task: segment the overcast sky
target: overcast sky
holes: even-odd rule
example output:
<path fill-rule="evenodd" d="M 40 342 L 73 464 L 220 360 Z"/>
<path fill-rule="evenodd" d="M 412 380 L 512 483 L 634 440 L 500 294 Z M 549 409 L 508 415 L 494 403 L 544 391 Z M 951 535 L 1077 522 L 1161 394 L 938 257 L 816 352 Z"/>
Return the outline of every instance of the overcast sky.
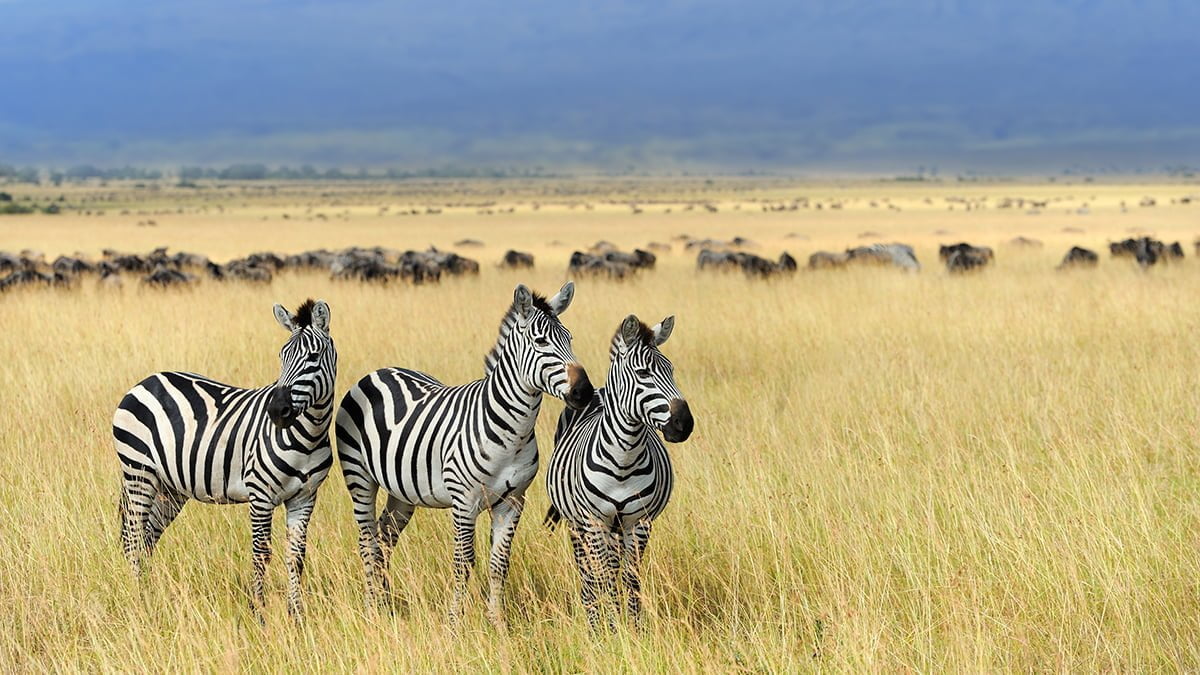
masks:
<path fill-rule="evenodd" d="M 746 168 L 945 164 L 1155 166 L 1189 161 L 1200 149 L 1200 2 L 1179 0 L 754 0 L 737 1 L 607 0 L 410 1 L 394 0 L 219 0 L 156 2 L 137 0 L 0 0 L 0 162 L 221 162 L 251 160 L 357 166 L 505 165 L 688 166 Z"/>

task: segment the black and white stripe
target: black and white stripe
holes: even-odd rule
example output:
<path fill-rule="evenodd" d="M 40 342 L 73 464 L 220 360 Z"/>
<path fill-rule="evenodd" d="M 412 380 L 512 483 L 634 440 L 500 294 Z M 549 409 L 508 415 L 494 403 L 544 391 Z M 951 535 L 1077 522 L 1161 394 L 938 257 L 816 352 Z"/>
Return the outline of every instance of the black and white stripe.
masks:
<path fill-rule="evenodd" d="M 570 334 L 558 319 L 571 303 L 574 286 L 568 282 L 553 299 L 543 300 L 523 285 L 516 286 L 513 303 L 501 322 L 499 340 L 485 359 L 485 378 L 464 385 L 446 386 L 427 374 L 399 368 L 385 368 L 364 376 L 342 399 L 336 419 L 339 458 L 360 531 L 359 546 L 364 565 L 367 604 L 388 598 L 386 573 L 390 551 L 417 507 L 451 509 L 455 532 L 454 559 L 455 585 L 450 614 L 452 622 L 459 618 L 467 581 L 474 562 L 474 536 L 477 518 L 484 510 L 491 513 L 488 617 L 503 626 L 502 592 L 509 562 L 510 547 L 524 503 L 525 492 L 537 472 L 538 460 L 534 426 L 544 392 L 580 408 L 592 397 L 593 389 L 572 351 Z M 376 495 L 381 486 L 389 496 L 381 514 L 376 515 Z"/>
<path fill-rule="evenodd" d="M 241 389 L 190 373 L 161 372 L 144 379 L 124 396 L 113 417 L 113 441 L 124 473 L 121 504 L 123 549 L 136 575 L 141 573 L 142 555 L 149 556 L 163 533 L 189 499 L 215 504 L 249 503 L 253 545 L 254 574 L 252 590 L 256 611 L 263 603 L 263 577 L 270 558 L 271 515 L 278 505 L 286 507 L 288 536 L 289 611 L 298 618 L 301 612 L 300 583 L 305 558 L 306 532 L 319 487 L 333 463 L 328 431 L 331 418 L 337 356 L 329 331 L 330 311 L 326 302 L 309 300 L 293 315 L 280 305 L 273 307 L 276 320 L 291 334 L 280 353 L 281 373 L 274 385 L 258 389 Z"/>
<path fill-rule="evenodd" d="M 635 621 L 639 620 L 641 603 L 639 564 L 650 535 L 651 522 L 664 510 L 672 491 L 673 473 L 666 447 L 655 431 L 660 429 L 668 442 L 684 442 L 692 432 L 693 420 L 689 407 L 675 385 L 672 363 L 657 349 L 669 338 L 675 320 L 669 316 L 651 330 L 632 315 L 625 319 L 611 342 L 609 374 L 605 385 L 582 411 L 566 410 L 561 414 L 555 435 L 555 446 L 547 472 L 547 486 L 551 504 L 545 522 L 552 527 L 561 520 L 566 520 L 581 582 L 581 596 L 591 627 L 596 628 L 606 596 L 618 602 L 616 579 L 619 571 L 628 594 L 628 612 Z"/>

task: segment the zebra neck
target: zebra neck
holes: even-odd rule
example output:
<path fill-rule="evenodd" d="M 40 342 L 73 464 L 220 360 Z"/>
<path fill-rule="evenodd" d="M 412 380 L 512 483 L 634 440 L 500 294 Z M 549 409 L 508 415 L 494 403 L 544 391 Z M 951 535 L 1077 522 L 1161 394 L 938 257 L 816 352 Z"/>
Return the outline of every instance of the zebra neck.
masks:
<path fill-rule="evenodd" d="M 332 395 L 314 403 L 296 418 L 292 424 L 285 429 L 279 429 L 268 421 L 268 427 L 276 442 L 276 448 L 306 453 L 328 443 L 328 428 L 332 419 Z"/>
<path fill-rule="evenodd" d="M 598 453 L 596 459 L 616 463 L 621 466 L 628 466 L 635 463 L 646 450 L 646 433 L 652 433 L 642 421 L 631 418 L 620 412 L 621 407 L 612 391 L 606 387 L 601 391 L 604 399 L 599 431 L 600 442 L 593 446 L 592 453 Z"/>
<path fill-rule="evenodd" d="M 485 375 L 483 389 L 484 399 L 483 421 L 488 438 L 514 450 L 520 450 L 532 435 L 542 398 L 541 392 L 524 384 L 519 376 L 517 366 L 510 352 L 501 352 L 493 368 Z"/>

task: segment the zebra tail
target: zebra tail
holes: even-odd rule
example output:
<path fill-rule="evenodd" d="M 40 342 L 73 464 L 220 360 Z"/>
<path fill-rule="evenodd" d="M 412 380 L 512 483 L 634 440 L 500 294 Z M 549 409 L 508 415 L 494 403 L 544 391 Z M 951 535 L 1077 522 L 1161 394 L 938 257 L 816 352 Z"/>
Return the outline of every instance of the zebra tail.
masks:
<path fill-rule="evenodd" d="M 553 531 L 562 519 L 562 514 L 552 504 L 548 509 L 543 521 L 543 525 Z"/>
<path fill-rule="evenodd" d="M 120 532 L 124 532 L 129 510 L 129 502 L 126 490 L 122 486 L 118 507 L 118 512 L 120 523 Z"/>

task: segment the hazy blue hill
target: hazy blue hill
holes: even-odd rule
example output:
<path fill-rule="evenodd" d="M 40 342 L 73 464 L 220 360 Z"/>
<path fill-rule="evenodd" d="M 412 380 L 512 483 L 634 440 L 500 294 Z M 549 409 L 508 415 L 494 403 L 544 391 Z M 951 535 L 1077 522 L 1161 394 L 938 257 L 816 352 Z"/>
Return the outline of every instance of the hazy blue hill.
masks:
<path fill-rule="evenodd" d="M 244 159 L 358 163 L 422 164 L 431 162 L 676 163 L 748 166 L 946 161 L 1067 164 L 1071 158 L 1132 163 L 1184 161 L 1199 149 L 1200 3 L 1180 0 L 940 0 L 696 2 L 638 0 L 466 2 L 211 0 L 188 2 L 93 0 L 0 0 L 0 161 L 219 161 Z"/>

